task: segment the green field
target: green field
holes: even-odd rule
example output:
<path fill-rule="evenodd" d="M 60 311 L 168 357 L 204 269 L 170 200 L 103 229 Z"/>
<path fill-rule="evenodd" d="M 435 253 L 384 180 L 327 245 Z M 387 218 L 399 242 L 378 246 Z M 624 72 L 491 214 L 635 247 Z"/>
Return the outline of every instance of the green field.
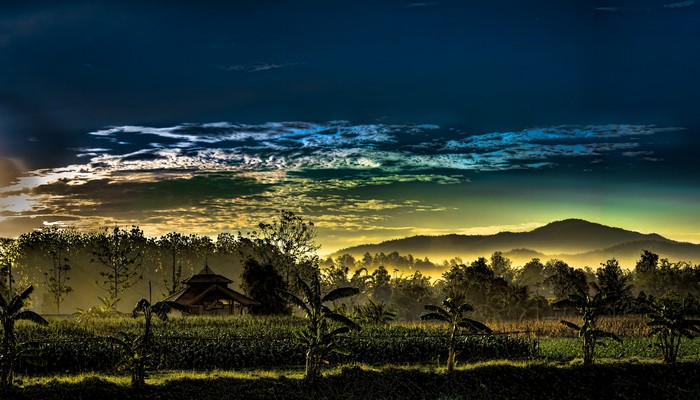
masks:
<path fill-rule="evenodd" d="M 597 349 L 598 363 L 593 366 L 580 366 L 578 341 L 568 330 L 561 330 L 558 321 L 490 322 L 497 334 L 458 337 L 457 371 L 451 375 L 445 371 L 447 328 L 441 324 L 411 323 L 370 326 L 341 338 L 340 343 L 351 354 L 331 357 L 323 380 L 312 385 L 302 380 L 305 349 L 294 340 L 293 332 L 303 326 L 304 320 L 296 317 L 239 318 L 185 317 L 155 322 L 155 360 L 147 381 L 149 387 L 135 397 L 129 386 L 129 375 L 123 371 L 124 353 L 103 338 L 121 332 L 138 333 L 142 328 L 143 320 L 128 318 L 95 319 L 80 322 L 73 320 L 52 320 L 47 327 L 20 322 L 17 326 L 18 340 L 35 342 L 46 366 L 23 364 L 18 368 L 18 398 L 43 399 L 119 399 L 123 398 L 172 399 L 246 398 L 448 399 L 549 398 L 632 398 L 683 399 L 700 398 L 700 338 L 683 341 L 680 354 L 681 364 L 661 365 L 659 351 L 644 334 L 643 320 L 635 317 L 605 319 L 600 322 L 623 336 L 622 344 L 612 342 Z"/>

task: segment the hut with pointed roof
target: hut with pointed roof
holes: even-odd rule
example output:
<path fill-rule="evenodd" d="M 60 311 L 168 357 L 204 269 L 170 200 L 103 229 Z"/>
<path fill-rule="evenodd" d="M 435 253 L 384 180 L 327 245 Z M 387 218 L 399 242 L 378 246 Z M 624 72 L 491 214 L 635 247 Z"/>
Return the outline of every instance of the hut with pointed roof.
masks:
<path fill-rule="evenodd" d="M 247 314 L 249 307 L 258 305 L 261 303 L 227 287 L 233 281 L 221 275 L 215 274 L 206 263 L 203 270 L 187 279 L 182 282 L 187 286 L 164 300 L 178 303 L 187 307 L 191 315 L 206 315 L 210 316 L 215 315 L 225 316 L 230 315 L 243 315 Z"/>

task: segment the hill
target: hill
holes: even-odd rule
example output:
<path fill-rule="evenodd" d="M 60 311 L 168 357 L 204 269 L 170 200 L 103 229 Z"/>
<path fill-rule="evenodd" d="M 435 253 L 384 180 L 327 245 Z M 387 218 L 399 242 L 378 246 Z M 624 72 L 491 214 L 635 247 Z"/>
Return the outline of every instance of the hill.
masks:
<path fill-rule="evenodd" d="M 545 260 L 551 258 L 559 258 L 577 266 L 587 265 L 593 267 L 610 258 L 617 258 L 625 267 L 632 267 L 642 251 L 647 249 L 673 261 L 688 260 L 700 261 L 700 245 L 673 241 L 657 234 L 646 234 L 578 219 L 568 219 L 554 222 L 527 232 L 503 232 L 492 235 L 462 235 L 454 234 L 438 236 L 416 236 L 347 248 L 334 253 L 333 257 L 346 253 L 359 257 L 366 253 L 390 253 L 395 251 L 401 254 L 411 254 L 415 257 L 428 257 L 434 261 L 460 257 L 464 260 L 470 260 L 482 256 L 487 257 L 496 251 L 501 251 L 518 265 L 535 257 Z"/>

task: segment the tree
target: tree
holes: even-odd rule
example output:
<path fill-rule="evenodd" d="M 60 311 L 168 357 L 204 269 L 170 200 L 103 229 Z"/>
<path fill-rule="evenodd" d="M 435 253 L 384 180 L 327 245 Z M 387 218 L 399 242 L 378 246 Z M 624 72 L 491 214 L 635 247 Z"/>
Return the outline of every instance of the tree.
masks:
<path fill-rule="evenodd" d="M 16 364 L 20 359 L 31 355 L 31 349 L 18 345 L 14 330 L 16 321 L 25 320 L 43 325 L 48 325 L 47 321 L 35 312 L 23 309 L 34 289 L 30 286 L 21 293 L 6 300 L 5 295 L 0 295 L 0 322 L 3 328 L 3 334 L 1 347 L 0 374 L 0 388 L 4 391 L 12 390 L 14 379 L 14 369 Z"/>
<path fill-rule="evenodd" d="M 545 266 L 545 273 L 547 277 L 544 282 L 552 291 L 557 299 L 565 299 L 568 295 L 586 292 L 588 287 L 585 272 L 580 269 L 575 269 L 563 261 L 554 259 L 547 262 Z"/>
<path fill-rule="evenodd" d="M 182 263 L 181 259 L 185 250 L 192 244 L 194 235 L 186 236 L 176 232 L 171 232 L 159 238 L 156 243 L 160 248 L 168 252 L 172 260 L 168 278 L 162 279 L 168 295 L 172 295 L 182 288 Z"/>
<path fill-rule="evenodd" d="M 596 274 L 597 283 L 595 286 L 597 290 L 614 296 L 616 300 L 610 304 L 610 309 L 614 315 L 625 312 L 630 306 L 632 299 L 632 285 L 628 283 L 631 281 L 630 276 L 624 273 L 617 260 L 613 258 L 601 264 L 602 267 L 597 269 Z"/>
<path fill-rule="evenodd" d="M 659 257 L 658 255 L 647 250 L 643 250 L 641 255 L 635 266 L 634 272 L 635 278 L 635 285 L 638 289 L 643 291 L 647 294 L 657 295 L 661 294 L 659 282 L 657 282 L 657 274 L 659 262 Z"/>
<path fill-rule="evenodd" d="M 540 260 L 539 258 L 533 258 L 522 267 L 516 274 L 515 282 L 519 285 L 534 288 L 535 294 L 539 296 L 539 291 L 543 284 L 546 277 L 544 274 L 545 266 Z"/>
<path fill-rule="evenodd" d="M 94 259 L 91 261 L 101 263 L 106 270 L 99 273 L 104 280 L 97 283 L 109 294 L 103 300 L 110 308 L 114 308 L 120 299 L 121 294 L 134 285 L 142 278 L 141 268 L 143 257 L 143 248 L 146 242 L 143 231 L 133 225 L 129 231 L 115 227 L 111 229 L 105 228 L 96 235 L 96 248 L 93 252 Z"/>
<path fill-rule="evenodd" d="M 359 325 L 347 317 L 330 309 L 325 303 L 355 295 L 359 292 L 358 289 L 350 287 L 336 288 L 324 295 L 321 289 L 319 272 L 312 275 L 310 284 L 306 282 L 297 274 L 297 285 L 301 290 L 304 296 L 299 296 L 289 291 L 280 291 L 287 299 L 303 310 L 307 319 L 306 328 L 295 333 L 297 338 L 306 348 L 306 362 L 305 379 L 312 381 L 321 377 L 321 366 L 327 356 L 333 352 L 344 354 L 348 353 L 334 344 L 337 336 L 348 332 L 352 329 L 360 329 Z"/>
<path fill-rule="evenodd" d="M 423 307 L 429 312 L 420 316 L 421 320 L 435 320 L 445 322 L 449 324 L 449 333 L 447 367 L 448 372 L 454 371 L 456 353 L 455 346 L 458 329 L 463 328 L 467 330 L 471 333 L 477 333 L 481 332 L 490 333 L 493 331 L 481 322 L 467 318 L 465 314 L 474 310 L 473 306 L 465 301 L 463 297 L 456 297 L 455 299 L 449 298 L 445 299 L 442 303 L 442 307 L 435 305 L 426 305 Z"/>
<path fill-rule="evenodd" d="M 370 287 L 370 295 L 373 300 L 388 302 L 392 296 L 391 277 L 386 268 L 382 264 L 371 274 Z"/>
<path fill-rule="evenodd" d="M 555 306 L 568 306 L 576 308 L 582 315 L 582 326 L 563 320 L 559 321 L 564 325 L 578 332 L 578 335 L 581 340 L 581 348 L 584 365 L 589 365 L 593 363 L 594 354 L 596 345 L 606 345 L 599 339 L 608 338 L 621 342 L 617 336 L 609 332 L 598 329 L 596 325 L 598 317 L 602 310 L 610 304 L 615 301 L 615 297 L 602 292 L 599 292 L 592 297 L 580 291 L 578 294 L 570 294 L 567 299 L 561 300 L 555 303 Z"/>
<path fill-rule="evenodd" d="M 290 280 L 294 275 L 295 267 L 302 262 L 310 259 L 320 246 L 315 243 L 317 232 L 313 222 L 306 222 L 300 217 L 291 211 L 285 210 L 278 210 L 276 218 L 270 223 L 259 223 L 259 232 L 253 232 L 252 236 L 273 247 L 278 251 L 271 254 L 281 256 L 281 260 L 267 260 L 270 261 L 277 261 L 282 268 L 282 275 L 288 285 Z"/>
<path fill-rule="evenodd" d="M 0 295 L 10 298 L 13 294 L 12 287 L 13 282 L 12 271 L 12 267 L 18 255 L 18 246 L 17 241 L 10 239 L 0 238 Z"/>
<path fill-rule="evenodd" d="M 514 282 L 515 272 L 512 268 L 512 264 L 511 260 L 503 256 L 502 252 L 498 251 L 492 254 L 491 259 L 491 269 L 493 270 L 495 277 L 502 278 L 508 283 Z"/>
<path fill-rule="evenodd" d="M 435 300 L 433 288 L 430 281 L 430 277 L 422 275 L 420 271 L 416 271 L 413 275 L 391 279 L 392 291 L 392 306 L 396 308 L 401 318 L 405 320 L 414 320 L 419 318 L 424 304 L 432 302 Z"/>
<path fill-rule="evenodd" d="M 70 260 L 67 256 L 70 251 L 80 245 L 81 239 L 81 235 L 76 232 L 55 228 L 46 228 L 21 235 L 18 241 L 21 248 L 26 252 L 30 249 L 36 249 L 49 256 L 51 260 L 49 269 L 43 273 L 44 277 L 44 282 L 52 303 L 56 306 L 56 312 L 60 315 L 60 307 L 69 293 L 73 291 L 72 287 L 67 283 L 70 279 L 69 274 L 71 267 L 69 264 Z"/>
<path fill-rule="evenodd" d="M 655 299 L 649 303 L 650 311 L 647 315 L 648 319 L 647 325 L 652 328 L 650 334 L 654 339 L 654 344 L 662 350 L 664 363 L 675 363 L 676 361 L 682 337 L 692 338 L 696 334 L 700 334 L 700 320 L 694 319 L 689 319 L 689 317 L 698 317 L 700 313 L 698 309 L 689 305 L 688 299 L 682 300 L 675 291 L 669 290 L 662 296 Z"/>
<path fill-rule="evenodd" d="M 249 257 L 243 262 L 243 271 L 241 275 L 241 287 L 246 293 L 246 294 L 260 302 L 260 306 L 256 306 L 251 309 L 251 314 L 260 315 L 287 315 L 291 313 L 290 308 L 286 300 L 279 292 L 287 289 L 285 281 L 273 265 L 270 262 L 262 264 L 256 259 Z"/>

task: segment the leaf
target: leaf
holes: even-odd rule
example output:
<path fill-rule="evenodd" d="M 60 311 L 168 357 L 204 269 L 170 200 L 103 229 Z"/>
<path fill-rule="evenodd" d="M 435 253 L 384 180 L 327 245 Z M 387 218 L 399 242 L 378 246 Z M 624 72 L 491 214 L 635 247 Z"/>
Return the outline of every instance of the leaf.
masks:
<path fill-rule="evenodd" d="M 331 320 L 342 324 L 353 330 L 360 330 L 361 328 L 360 326 L 353 321 L 347 317 L 341 314 L 335 313 L 325 314 L 326 318 L 327 318 Z"/>
<path fill-rule="evenodd" d="M 450 322 L 450 319 L 439 313 L 433 312 L 431 313 L 427 313 L 420 316 L 421 321 L 422 320 L 436 320 L 446 322 Z"/>
<path fill-rule="evenodd" d="M 311 315 L 312 313 L 310 309 L 304 301 L 294 294 L 285 290 L 278 290 L 278 294 L 282 297 L 289 301 L 293 303 L 304 310 L 307 315 Z"/>
<path fill-rule="evenodd" d="M 568 321 L 562 320 L 560 320 L 560 323 L 570 328 L 571 329 L 578 331 L 581 331 L 581 327 L 580 327 L 577 325 Z"/>
<path fill-rule="evenodd" d="M 333 290 L 327 294 L 322 298 L 322 303 L 330 302 L 335 300 L 352 296 L 356 295 L 360 292 L 359 289 L 352 287 L 343 287 L 341 288 L 337 288 Z"/>
<path fill-rule="evenodd" d="M 41 316 L 35 312 L 27 310 L 25 310 L 17 314 L 16 319 L 19 320 L 25 320 L 33 322 L 42 325 L 48 325 L 48 321 Z"/>
<path fill-rule="evenodd" d="M 492 329 L 491 329 L 484 324 L 478 321 L 470 319 L 465 318 L 457 324 L 461 327 L 462 327 L 474 330 L 478 332 L 481 331 L 481 332 L 492 333 Z"/>

